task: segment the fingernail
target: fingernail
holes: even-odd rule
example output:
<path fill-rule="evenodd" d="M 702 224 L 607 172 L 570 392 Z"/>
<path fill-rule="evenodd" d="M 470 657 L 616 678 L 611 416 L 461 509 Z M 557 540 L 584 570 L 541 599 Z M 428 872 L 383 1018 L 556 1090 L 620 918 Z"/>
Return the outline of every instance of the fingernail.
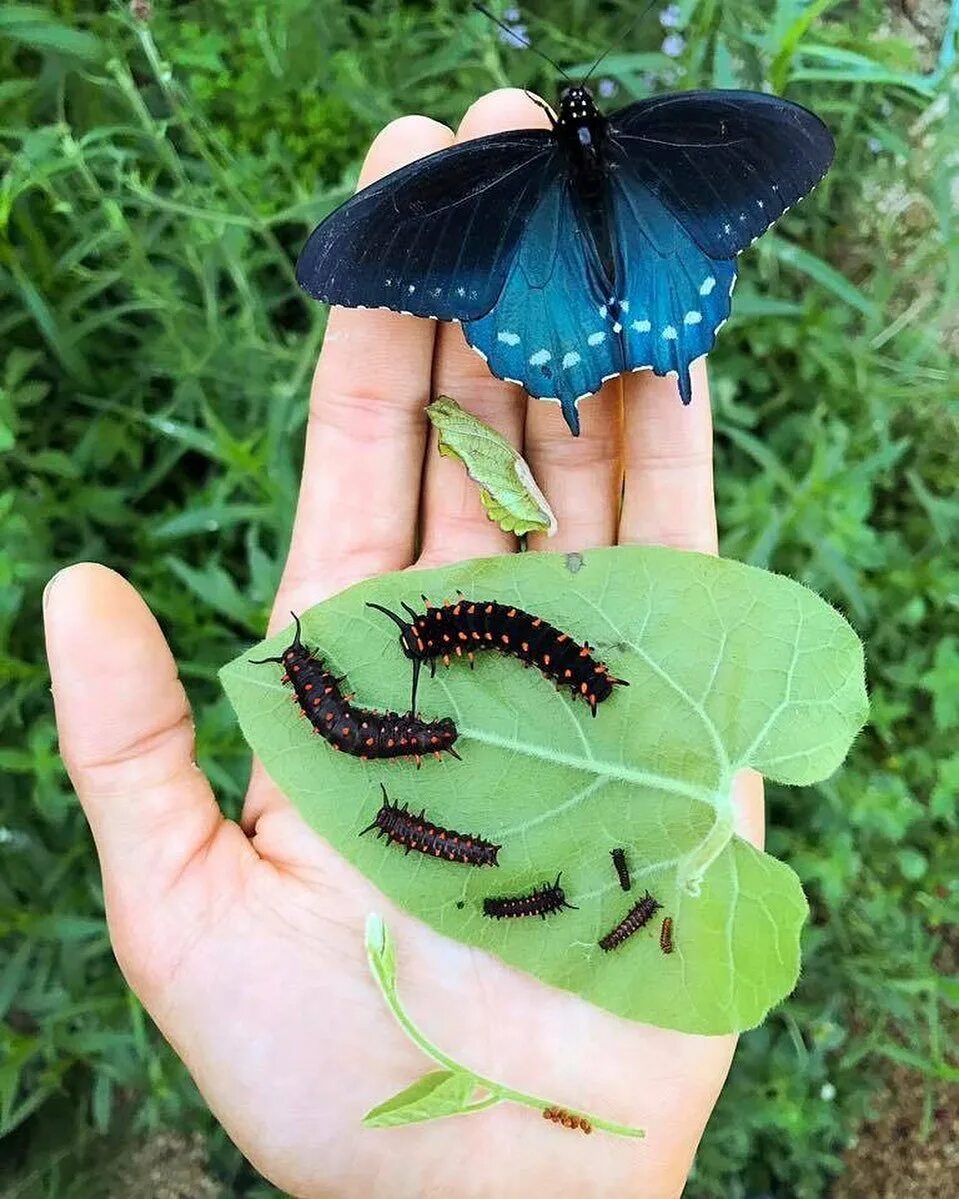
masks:
<path fill-rule="evenodd" d="M 42 596 L 42 611 L 46 611 L 52 590 L 57 581 L 67 568 L 60 568 L 49 580 L 44 589 Z"/>

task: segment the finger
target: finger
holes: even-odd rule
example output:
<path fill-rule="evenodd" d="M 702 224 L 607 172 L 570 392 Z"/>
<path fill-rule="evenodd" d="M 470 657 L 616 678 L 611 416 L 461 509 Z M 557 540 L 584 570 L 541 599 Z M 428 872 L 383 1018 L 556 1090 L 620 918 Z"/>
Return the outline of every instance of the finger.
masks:
<path fill-rule="evenodd" d="M 713 488 L 712 429 L 705 361 L 700 360 L 692 367 L 693 397 L 689 406 L 682 406 L 674 377 L 663 378 L 644 371 L 624 376 L 625 434 L 625 494 L 619 534 L 620 543 L 654 544 L 717 553 L 717 532 Z"/>
<path fill-rule="evenodd" d="M 51 581 L 44 599 L 44 623 L 61 752 L 97 844 L 111 924 L 131 925 L 130 910 L 143 925 L 162 918 L 177 901 L 171 892 L 190 875 L 192 866 L 229 865 L 232 878 L 257 856 L 236 825 L 224 820 L 207 781 L 194 762 L 194 737 L 189 705 L 174 662 L 156 621 L 134 589 L 117 574 L 93 563 L 66 568 Z M 120 928 L 119 951 L 137 937 L 142 945 L 144 928 Z"/>
<path fill-rule="evenodd" d="M 623 414 L 622 381 L 617 377 L 604 385 L 600 392 L 580 405 L 581 433 L 576 439 L 571 435 L 558 405 L 530 398 L 527 405 L 524 454 L 537 482 L 548 498 L 557 520 L 557 532 L 551 539 L 541 534 L 530 535 L 530 548 L 548 550 L 579 549 L 615 544 L 622 496 L 623 464 Z"/>
<path fill-rule="evenodd" d="M 673 377 L 660 378 L 647 371 L 624 376 L 626 470 L 624 502 L 619 535 L 620 543 L 656 544 L 711 553 L 719 552 L 713 485 L 713 454 L 711 414 L 705 360 L 700 360 L 692 367 L 693 397 L 689 406 L 682 406 Z M 733 787 L 736 832 L 761 848 L 764 840 L 763 777 L 751 769 L 738 773 Z"/>
<path fill-rule="evenodd" d="M 426 462 L 423 495 L 423 534 L 420 564 L 435 565 L 450 561 L 515 550 L 517 540 L 488 519 L 475 485 L 469 480 L 461 464 L 438 455 L 433 434 Z M 434 395 L 449 394 L 463 407 L 521 447 L 526 409 L 522 389 L 493 377 L 484 361 L 468 346 L 459 325 L 444 323 L 438 329 L 433 383 Z M 457 142 L 509 129 L 549 125 L 545 114 L 520 89 L 502 89 L 483 96 L 468 110 L 457 131 Z"/>
<path fill-rule="evenodd" d="M 366 576 L 407 566 L 412 563 L 426 429 L 425 406 L 429 401 L 435 323 L 391 312 L 333 309 L 313 382 L 302 483 L 291 545 L 271 624 L 272 629 L 288 623 L 290 610 L 300 611 Z M 376 138 L 368 154 L 359 182 L 361 187 L 414 159 L 446 147 L 453 140 L 449 128 L 425 117 L 411 116 L 394 121 Z"/>

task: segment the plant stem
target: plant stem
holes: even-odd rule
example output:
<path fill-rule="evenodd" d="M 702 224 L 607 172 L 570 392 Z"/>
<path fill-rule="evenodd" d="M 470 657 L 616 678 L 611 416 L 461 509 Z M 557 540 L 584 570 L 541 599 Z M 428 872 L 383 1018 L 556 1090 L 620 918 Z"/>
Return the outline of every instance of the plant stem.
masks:
<path fill-rule="evenodd" d="M 421 1033 L 404 1009 L 393 982 L 385 977 L 373 952 L 368 950 L 371 971 L 393 1015 L 411 1041 L 436 1063 L 453 1072 L 472 1075 L 479 1089 L 488 1091 L 489 1095 L 465 1107 L 462 1114 L 480 1111 L 506 1100 L 541 1111 L 547 1108 L 561 1106 L 543 1098 L 513 1089 L 480 1075 L 461 1065 L 445 1054 Z M 584 1116 L 594 1128 L 603 1130 L 615 1135 L 633 1138 L 645 1138 L 645 1131 L 601 1118 L 585 1112 L 570 1113 Z"/>

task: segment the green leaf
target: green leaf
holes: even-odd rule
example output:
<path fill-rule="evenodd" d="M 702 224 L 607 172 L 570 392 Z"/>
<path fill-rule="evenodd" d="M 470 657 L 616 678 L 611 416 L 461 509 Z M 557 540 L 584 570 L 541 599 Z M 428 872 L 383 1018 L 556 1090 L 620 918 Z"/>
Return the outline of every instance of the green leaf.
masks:
<path fill-rule="evenodd" d="M 387 927 L 381 917 L 374 912 L 367 917 L 365 940 L 367 952 L 371 967 L 379 981 L 382 988 L 388 993 L 393 993 L 396 985 L 396 973 L 395 952 L 392 940 Z"/>
<path fill-rule="evenodd" d="M 441 396 L 426 408 L 427 415 L 437 431 L 439 452 L 463 463 L 470 478 L 479 485 L 482 502 L 490 518 L 504 530 L 520 535 L 533 531 L 545 531 L 551 536 L 557 529 L 555 517 L 545 497 L 535 481 L 528 465 L 508 441 L 493 429 L 465 410 L 452 398 Z"/>
<path fill-rule="evenodd" d="M 555 690 L 536 672 L 498 655 L 480 655 L 472 672 L 459 663 L 420 685 L 423 715 L 455 717 L 462 760 L 388 766 L 333 753 L 300 718 L 276 666 L 254 666 L 247 660 L 277 654 L 291 641 L 290 629 L 269 639 L 224 668 L 220 675 L 248 740 L 279 787 L 323 836 L 401 906 L 445 934 L 493 953 L 523 970 L 623 1016 L 692 1032 L 720 1033 L 751 1027 L 795 984 L 799 966 L 799 932 L 808 909 L 793 871 L 733 835 L 731 789 L 734 773 L 749 765 L 781 783 L 810 784 L 837 768 L 867 713 L 861 646 L 849 625 L 813 592 L 787 579 L 730 561 L 661 548 L 622 547 L 578 553 L 510 555 L 371 579 L 336 596 L 303 616 L 304 636 L 348 682 L 357 704 L 403 710 L 409 695 L 409 667 L 392 626 L 364 606 L 369 599 L 393 608 L 424 593 L 435 599 L 456 593 L 513 603 L 588 641 L 629 688 L 618 688 L 592 720 L 587 705 Z M 406 803 L 447 827 L 480 834 L 503 846 L 495 872 L 411 857 L 371 836 L 358 837 L 380 806 L 380 781 L 394 802 Z M 560 871 L 572 910 L 548 920 L 490 921 L 481 914 L 484 896 L 519 893 L 554 879 Z M 663 956 L 654 924 L 608 955 L 596 943 L 649 888 L 674 920 L 675 953 Z M 635 881 L 630 896 L 619 890 L 608 853 L 616 844 L 626 847 Z"/>
<path fill-rule="evenodd" d="M 875 316 L 876 305 L 838 271 L 812 253 L 793 243 L 785 240 L 775 234 L 768 234 L 762 244 L 762 253 L 769 255 L 807 275 L 847 304 L 868 316 Z"/>
<path fill-rule="evenodd" d="M 425 1075 L 410 1086 L 370 1110 L 364 1117 L 362 1123 L 368 1127 L 387 1127 L 422 1122 L 440 1117 L 461 1114 L 468 1109 L 471 1097 L 477 1085 L 475 1077 L 468 1073 L 445 1070 L 438 1070 Z"/>
<path fill-rule="evenodd" d="M 0 9 L 0 39 L 7 37 L 38 50 L 50 50 L 91 61 L 102 57 L 103 45 L 94 35 L 71 28 L 51 19 L 48 12 L 37 6 L 3 5 Z"/>

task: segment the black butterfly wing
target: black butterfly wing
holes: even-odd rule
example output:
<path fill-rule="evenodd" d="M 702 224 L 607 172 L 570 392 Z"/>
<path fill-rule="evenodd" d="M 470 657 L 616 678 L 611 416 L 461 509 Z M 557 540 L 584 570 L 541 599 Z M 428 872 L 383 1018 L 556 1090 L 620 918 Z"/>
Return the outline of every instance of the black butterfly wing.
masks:
<path fill-rule="evenodd" d="M 635 176 L 669 209 L 704 253 L 715 259 L 735 257 L 823 178 L 833 158 L 834 141 L 825 123 L 805 108 L 776 96 L 747 91 L 730 90 L 675 93 L 644 100 L 611 114 L 608 134 L 616 149 L 627 158 Z"/>
<path fill-rule="evenodd" d="M 530 129 L 495 134 L 459 144 L 410 163 L 363 189 L 325 219 L 312 233 L 296 264 L 299 285 L 314 298 L 349 307 L 384 307 L 420 316 L 464 320 L 480 317 L 496 305 L 515 249 L 542 194 L 558 170 L 558 153 L 550 131 Z"/>

